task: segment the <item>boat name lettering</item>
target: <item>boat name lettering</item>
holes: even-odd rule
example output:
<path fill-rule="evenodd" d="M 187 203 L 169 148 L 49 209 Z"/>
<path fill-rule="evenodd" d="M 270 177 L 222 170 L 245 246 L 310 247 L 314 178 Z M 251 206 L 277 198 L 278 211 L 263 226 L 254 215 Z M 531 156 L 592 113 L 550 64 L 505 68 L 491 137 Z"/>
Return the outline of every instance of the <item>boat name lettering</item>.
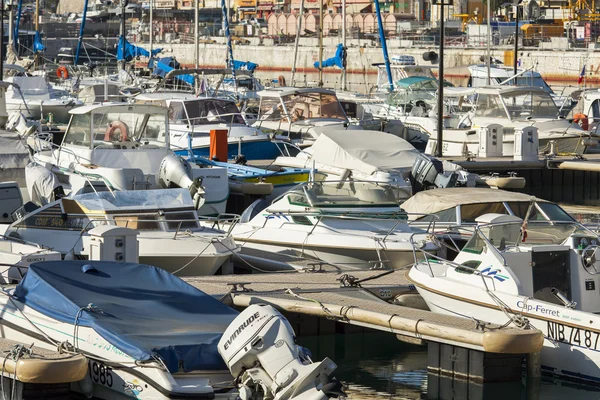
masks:
<path fill-rule="evenodd" d="M 26 261 L 31 263 L 36 262 L 38 262 L 45 261 L 45 257 L 28 257 L 27 256 Z"/>
<path fill-rule="evenodd" d="M 113 377 L 111 373 L 112 369 L 104 364 L 94 361 L 89 360 L 89 375 L 94 383 L 109 387 L 113 387 Z"/>
<path fill-rule="evenodd" d="M 259 313 L 257 312 L 252 315 L 241 325 L 236 329 L 229 339 L 225 342 L 224 347 L 225 350 L 229 349 L 228 348 L 241 332 L 249 325 L 255 320 L 259 318 Z"/>
<path fill-rule="evenodd" d="M 221 179 L 221 176 L 217 176 L 207 175 L 202 178 L 204 179 L 208 178 L 211 179 Z"/>
<path fill-rule="evenodd" d="M 549 321 L 547 323 L 547 337 L 552 340 L 575 346 L 583 347 L 587 347 L 588 349 L 597 350 L 600 334 L 599 332 L 595 332 L 580 328 Z"/>
<path fill-rule="evenodd" d="M 522 301 L 518 301 L 517 304 L 518 308 L 527 312 L 531 312 L 533 311 L 541 314 L 558 317 L 560 316 L 558 310 L 554 310 L 547 308 L 546 308 L 539 304 L 526 304 Z"/>
<path fill-rule="evenodd" d="M 25 221 L 26 226 L 42 227 L 65 228 L 82 228 L 84 224 L 84 218 L 67 218 L 67 219 L 60 217 L 38 217 L 33 219 L 32 223 L 29 223 L 29 219 Z"/>

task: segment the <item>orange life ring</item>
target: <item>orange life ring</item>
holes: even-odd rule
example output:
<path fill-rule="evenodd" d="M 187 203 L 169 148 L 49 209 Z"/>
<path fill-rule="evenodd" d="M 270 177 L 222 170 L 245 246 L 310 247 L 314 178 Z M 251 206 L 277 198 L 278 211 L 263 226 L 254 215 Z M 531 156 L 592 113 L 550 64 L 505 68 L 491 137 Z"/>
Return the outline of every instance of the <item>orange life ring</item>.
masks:
<path fill-rule="evenodd" d="M 109 142 L 125 142 L 128 136 L 127 125 L 120 121 L 112 121 L 108 126 L 105 132 L 104 141 Z M 114 134 L 117 130 L 120 132 L 120 136 L 118 140 L 114 140 Z"/>
<path fill-rule="evenodd" d="M 64 79 L 66 79 L 69 77 L 69 73 L 66 67 L 64 66 L 59 66 L 56 71 L 57 77 Z"/>
<path fill-rule="evenodd" d="M 589 121 L 587 115 L 586 115 L 582 113 L 578 113 L 573 116 L 573 122 L 578 123 L 584 131 L 589 129 Z"/>

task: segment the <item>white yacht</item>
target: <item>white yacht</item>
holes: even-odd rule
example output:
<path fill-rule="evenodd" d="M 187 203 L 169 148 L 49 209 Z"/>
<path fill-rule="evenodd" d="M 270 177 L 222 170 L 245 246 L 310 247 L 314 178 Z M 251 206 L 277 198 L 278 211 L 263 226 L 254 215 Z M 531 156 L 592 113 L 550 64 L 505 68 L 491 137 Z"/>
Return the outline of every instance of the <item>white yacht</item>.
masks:
<path fill-rule="evenodd" d="M 75 194 L 103 190 L 141 190 L 171 187 L 189 188 L 195 200 L 202 196 L 203 201 L 197 201 L 200 215 L 217 215 L 225 212 L 225 206 L 229 193 L 229 189 L 226 169 L 218 167 L 202 168 L 191 166 L 173 154 L 170 148 L 168 109 L 157 106 L 116 103 L 83 106 L 71 111 L 71 119 L 63 138 L 53 137 L 51 142 L 37 138 L 33 143 L 35 153 L 33 157 L 36 163 L 50 172 L 63 187 L 66 194 Z"/>
<path fill-rule="evenodd" d="M 541 360 L 542 371 L 575 380 L 594 381 L 600 379 L 600 356 L 598 338 L 600 334 L 600 297 L 596 294 L 600 283 L 600 249 L 598 236 L 574 221 L 569 222 L 538 220 L 529 213 L 524 219 L 512 215 L 498 214 L 486 214 L 476 219 L 477 225 L 471 238 L 452 262 L 429 254 L 411 268 L 408 276 L 432 311 L 502 325 L 506 324 L 528 329 L 542 330 L 544 338 Z"/>
<path fill-rule="evenodd" d="M 14 112 L 22 113 L 25 117 L 36 120 L 42 118 L 47 119 L 52 118 L 54 122 L 61 123 L 67 123 L 69 119 L 69 111 L 84 104 L 81 100 L 71 96 L 65 91 L 54 89 L 47 81 L 45 76 L 30 76 L 26 74 L 22 67 L 15 66 L 13 67 L 9 66 L 5 81 L 13 85 L 8 87 L 6 94 L 6 108 L 9 113 Z M 10 72 L 11 68 L 13 71 L 12 75 Z"/>
<path fill-rule="evenodd" d="M 334 91 L 320 88 L 306 88 L 279 87 L 267 89 L 259 92 L 260 103 L 258 120 L 252 126 L 260 129 L 264 132 L 272 132 L 277 135 L 285 136 L 301 148 L 311 146 L 322 132 L 332 129 L 363 129 L 358 126 L 349 125 L 349 121 Z"/>
<path fill-rule="evenodd" d="M 6 236 L 37 244 L 56 251 L 68 258 L 86 259 L 91 258 L 90 231 L 100 226 L 120 226 L 138 230 L 138 249 L 140 262 L 162 268 L 171 273 L 182 276 L 212 275 L 239 250 L 229 232 L 217 229 L 227 221 L 229 227 L 236 222 L 236 216 L 228 216 L 199 218 L 188 189 L 168 189 L 127 191 L 102 191 L 76 195 L 51 202 L 20 216 L 10 225 L 2 227 Z"/>
<path fill-rule="evenodd" d="M 515 129 L 530 127 L 537 128 L 539 143 L 539 153 L 550 151 L 550 141 L 554 141 L 559 152 L 584 154 L 590 146 L 596 146 L 597 140 L 584 130 L 578 124 L 559 116 L 559 112 L 551 96 L 541 88 L 517 86 L 491 86 L 452 92 L 459 97 L 458 104 L 471 100 L 473 104 L 470 110 L 461 114 L 454 111 L 454 103 L 448 105 L 444 111 L 443 152 L 445 156 L 460 156 L 471 154 L 478 155 L 480 140 L 477 129 L 493 125 L 502 127 L 503 139 L 502 155 L 511 157 L 514 153 L 514 137 Z M 429 136 L 425 153 L 434 155 L 437 144 L 437 112 L 431 113 L 431 108 L 427 109 L 427 103 L 422 103 L 422 113 L 411 113 L 400 120 L 408 128 L 421 132 Z"/>
<path fill-rule="evenodd" d="M 351 269 L 388 268 L 402 268 L 414 261 L 410 239 L 414 232 L 407 224 L 407 215 L 399 207 L 400 198 L 406 195 L 403 189 L 389 184 L 379 184 L 372 182 L 348 181 L 338 182 L 325 181 L 303 183 L 276 199 L 266 207 L 258 201 L 248 208 L 232 231 L 235 240 L 244 248 L 263 250 L 312 258 Z M 422 245 L 430 251 L 437 249 L 429 242 Z"/>
<path fill-rule="evenodd" d="M 136 103 L 141 104 L 161 105 L 169 109 L 170 144 L 172 149 L 176 154 L 186 156 L 191 152 L 195 155 L 208 158 L 210 153 L 210 132 L 216 130 L 227 130 L 228 159 L 234 159 L 242 154 L 246 160 L 271 160 L 281 153 L 277 146 L 271 142 L 271 136 L 254 127 L 248 126 L 235 102 L 229 99 L 213 97 L 198 97 L 182 92 L 154 92 L 136 95 Z M 228 160 L 218 160 L 224 162 Z"/>

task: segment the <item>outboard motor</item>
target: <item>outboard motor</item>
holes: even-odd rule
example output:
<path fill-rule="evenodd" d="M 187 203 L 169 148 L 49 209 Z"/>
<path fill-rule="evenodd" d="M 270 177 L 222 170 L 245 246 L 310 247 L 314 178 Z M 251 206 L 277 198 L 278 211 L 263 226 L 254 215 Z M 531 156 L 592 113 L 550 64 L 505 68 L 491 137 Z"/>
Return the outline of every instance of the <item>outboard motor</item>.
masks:
<path fill-rule="evenodd" d="M 174 188 L 172 187 L 188 188 L 197 210 L 205 203 L 205 192 L 203 187 L 201 178 L 192 179 L 192 167 L 187 161 L 180 157 L 173 155 L 167 155 L 162 161 L 159 170 L 159 183 L 165 188 Z"/>
<path fill-rule="evenodd" d="M 411 173 L 413 188 L 413 193 L 423 190 L 435 188 L 455 187 L 458 179 L 458 174 L 454 172 L 445 173 L 443 170 L 443 163 L 434 157 L 421 153 L 416 156 Z"/>
<path fill-rule="evenodd" d="M 239 390 L 239 397 L 243 400 L 258 399 L 289 400 L 324 400 L 332 397 L 345 396 L 339 381 L 330 378 L 330 374 L 337 368 L 336 364 L 328 358 L 316 363 L 312 362 L 304 349 L 296 344 L 294 332 L 286 318 L 270 305 L 251 305 L 240 314 L 227 328 L 218 344 L 218 350 L 236 380 Z"/>
<path fill-rule="evenodd" d="M 43 166 L 32 162 L 25 167 L 25 174 L 27 189 L 32 202 L 41 206 L 57 200 L 65 196 L 64 190 L 55 174 Z"/>

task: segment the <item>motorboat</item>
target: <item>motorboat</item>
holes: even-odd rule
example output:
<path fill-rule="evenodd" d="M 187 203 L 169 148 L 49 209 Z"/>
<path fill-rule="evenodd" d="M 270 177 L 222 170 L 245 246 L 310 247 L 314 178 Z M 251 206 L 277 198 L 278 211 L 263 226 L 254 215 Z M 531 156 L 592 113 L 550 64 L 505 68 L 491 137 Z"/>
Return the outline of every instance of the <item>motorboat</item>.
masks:
<path fill-rule="evenodd" d="M 272 132 L 277 135 L 285 136 L 295 144 L 302 148 L 308 147 L 313 144 L 320 134 L 331 129 L 362 129 L 358 126 L 350 125 L 347 117 L 334 91 L 320 88 L 309 88 L 277 87 L 258 92 L 260 99 L 259 113 L 258 120 L 251 125 L 265 132 Z"/>
<path fill-rule="evenodd" d="M 12 237 L 8 237 L 0 234 L 0 283 L 6 284 L 10 282 L 19 281 L 26 272 L 29 265 L 36 262 L 61 260 L 61 255 L 59 252 L 45 248 L 35 243 L 31 243 Z"/>
<path fill-rule="evenodd" d="M 471 238 L 452 262 L 429 255 L 411 268 L 408 276 L 432 311 L 492 323 L 540 330 L 545 337 L 541 354 L 541 371 L 570 379 L 596 382 L 600 377 L 600 358 L 595 338 L 600 337 L 599 323 L 600 300 L 596 292 L 599 282 L 599 239 L 597 235 L 576 222 L 546 221 L 501 214 L 485 214 L 478 218 Z"/>
<path fill-rule="evenodd" d="M 235 102 L 231 99 L 214 97 L 198 97 L 182 92 L 158 92 L 144 93 L 136 96 L 136 104 L 149 104 L 165 106 L 169 109 L 170 146 L 177 155 L 188 155 L 190 145 L 194 156 L 209 157 L 210 153 L 210 131 L 223 130 L 227 131 L 228 159 L 234 159 L 242 155 L 247 160 L 272 160 L 280 153 L 276 145 L 271 142 L 271 136 L 254 127 L 248 126 Z M 228 160 L 218 160 L 224 162 Z"/>
<path fill-rule="evenodd" d="M 350 124 L 359 126 L 366 130 L 381 130 L 384 121 L 377 117 L 384 104 L 384 99 L 378 96 L 366 95 L 358 92 L 342 91 L 336 91 L 336 95 L 350 123 Z"/>
<path fill-rule="evenodd" d="M 302 394 L 321 400 L 331 397 L 327 389 L 340 384 L 328 377 L 337 366 L 327 358 L 314 364 L 295 342 L 294 332 L 286 319 L 272 307 L 255 305 L 240 313 L 163 270 L 142 264 L 79 260 L 34 263 L 18 286 L 3 287 L 0 301 L 2 337 L 50 350 L 62 349 L 65 358 L 74 355 L 84 355 L 89 361 L 88 373 L 78 375 L 78 381 L 71 384 L 71 390 L 97 399 L 157 399 L 188 398 L 238 400 L 240 391 L 254 398 L 267 398 L 278 392 L 287 394 L 286 399 L 301 400 Z M 240 389 L 232 375 L 244 377 L 244 386 Z M 276 379 L 282 369 L 291 374 L 286 380 Z M 249 372 L 259 373 L 262 381 L 246 376 Z M 253 335 L 263 338 L 259 343 L 249 344 Z M 267 362 L 276 356 L 278 363 Z M 269 385 L 259 385 L 268 379 Z"/>
<path fill-rule="evenodd" d="M 408 55 L 393 55 L 389 66 L 391 74 L 393 85 L 400 80 L 411 77 L 421 77 L 436 78 L 432 70 L 437 67 L 433 65 L 418 65 L 414 56 Z M 375 94 L 386 98 L 390 93 L 390 84 L 386 63 L 372 63 L 373 67 L 377 68 L 378 75 L 376 84 L 370 91 L 374 90 Z"/>
<path fill-rule="evenodd" d="M 407 196 L 416 191 L 433 187 L 449 187 L 457 185 L 475 185 L 475 175 L 469 174 L 453 163 L 440 161 L 421 153 L 405 140 L 392 134 L 378 131 L 348 131 L 340 129 L 333 129 L 322 133 L 311 147 L 300 151 L 294 157 L 281 156 L 276 159 L 274 164 L 281 167 L 310 168 L 325 176 L 324 180 L 353 180 L 385 183 L 402 188 Z"/>
<path fill-rule="evenodd" d="M 590 147 L 595 147 L 598 141 L 578 124 L 559 116 L 559 112 L 551 96 L 541 88 L 517 86 L 491 86 L 471 89 L 461 89 L 455 94 L 459 97 L 458 104 L 469 97 L 474 103 L 466 113 L 455 113 L 451 105 L 444 111 L 443 152 L 445 156 L 478 156 L 480 140 L 478 129 L 493 126 L 502 127 L 502 156 L 513 156 L 515 147 L 514 140 L 516 130 L 522 130 L 528 127 L 536 128 L 539 142 L 538 153 L 551 152 L 551 140 L 555 144 L 554 151 L 582 154 Z M 431 113 L 425 105 L 423 113 L 410 115 L 401 120 L 404 125 L 411 129 L 417 130 L 429 136 L 425 152 L 429 154 L 435 154 L 437 143 L 437 112 Z"/>
<path fill-rule="evenodd" d="M 47 81 L 45 76 L 30 76 L 26 74 L 22 67 L 14 66 L 15 67 L 8 66 L 9 70 L 5 76 L 5 82 L 10 84 L 6 93 L 6 108 L 9 113 L 16 112 L 23 114 L 27 118 L 38 120 L 42 118 L 47 119 L 51 118 L 54 122 L 67 123 L 69 120 L 69 111 L 84 104 L 81 100 L 71 96 L 65 91 L 54 89 Z M 6 64 L 3 68 L 7 69 Z"/>
<path fill-rule="evenodd" d="M 233 237 L 242 247 L 242 254 L 246 248 L 269 251 L 289 255 L 297 255 L 352 269 L 387 268 L 403 268 L 414 261 L 409 238 L 415 233 L 408 225 L 407 215 L 399 208 L 399 200 L 406 195 L 403 189 L 389 184 L 380 184 L 373 182 L 347 181 L 310 181 L 294 188 L 267 205 L 259 200 L 254 203 L 243 213 L 240 221 L 232 230 Z M 422 243 L 431 251 L 435 250 L 431 243 Z"/>
<path fill-rule="evenodd" d="M 160 106 L 115 103 L 87 105 L 71 110 L 71 120 L 63 137 L 56 135 L 44 140 L 38 136 L 31 143 L 34 150 L 33 160 L 38 168 L 39 174 L 33 174 L 28 187 L 34 187 L 36 182 L 57 182 L 67 195 L 106 190 L 144 190 L 171 187 L 184 187 L 189 189 L 196 200 L 201 196 L 203 201 L 197 201 L 200 215 L 217 215 L 224 212 L 229 192 L 226 169 L 217 167 L 203 168 L 192 166 L 173 154 L 170 148 L 168 109 Z M 47 191 L 52 191 L 55 187 L 50 187 Z M 43 169 L 49 171 L 45 175 Z"/>
<path fill-rule="evenodd" d="M 178 275 L 185 276 L 212 275 L 232 257 L 239 249 L 229 232 L 218 228 L 226 223 L 229 228 L 235 224 L 237 216 L 225 215 L 218 217 L 199 217 L 188 189 L 168 189 L 125 191 L 104 191 L 80 194 L 62 198 L 18 215 L 14 223 L 4 227 L 6 236 L 34 243 L 56 251 L 68 258 L 90 259 L 94 250 L 91 242 L 94 228 L 109 226 L 125 227 L 139 231 L 138 241 L 139 260 L 143 263 L 156 266 Z"/>
<path fill-rule="evenodd" d="M 452 254 L 457 254 L 471 236 L 473 227 L 477 224 L 476 220 L 483 215 L 491 213 L 513 216 L 534 221 L 558 221 L 562 223 L 574 222 L 573 218 L 563 209 L 558 204 L 521 193 L 497 189 L 478 187 L 462 187 L 458 188 L 433 189 L 419 192 L 401 204 L 401 208 L 408 213 L 410 226 L 436 233 L 438 238 L 446 244 L 442 247 L 446 252 L 446 259 Z"/>

